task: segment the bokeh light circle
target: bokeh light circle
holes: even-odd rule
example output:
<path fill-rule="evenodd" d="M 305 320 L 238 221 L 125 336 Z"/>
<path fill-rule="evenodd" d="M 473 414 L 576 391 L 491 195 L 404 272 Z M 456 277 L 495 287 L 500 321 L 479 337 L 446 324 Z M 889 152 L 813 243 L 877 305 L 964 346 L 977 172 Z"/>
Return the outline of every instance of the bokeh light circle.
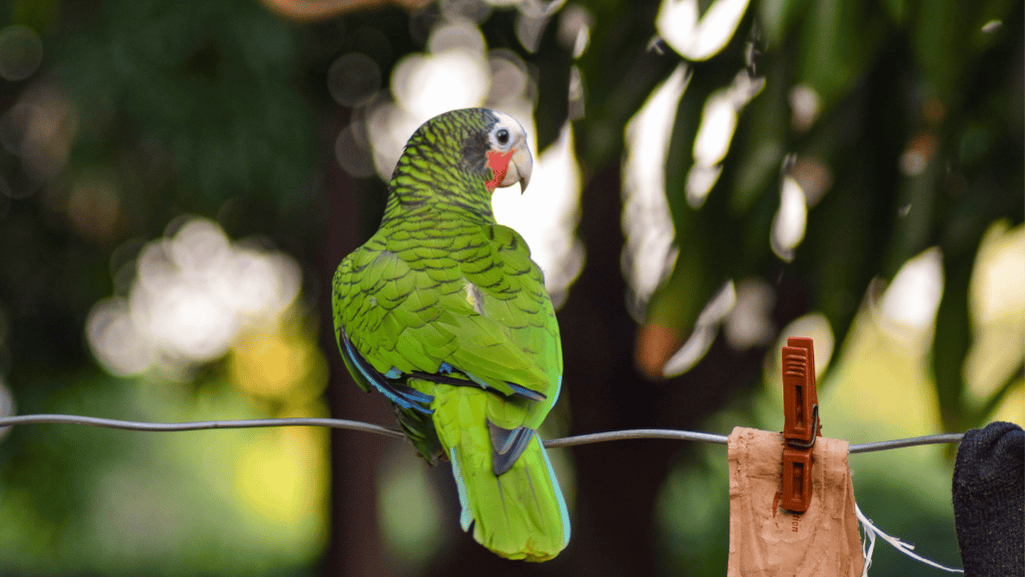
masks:
<path fill-rule="evenodd" d="M 37 33 L 29 27 L 21 25 L 13 25 L 0 30 L 0 77 L 10 81 L 19 81 L 29 77 L 37 70 L 42 60 L 43 50 L 42 43 Z"/>
<path fill-rule="evenodd" d="M 380 89 L 382 81 L 382 73 L 377 63 L 368 56 L 360 53 L 349 53 L 341 56 L 333 62 L 328 71 L 328 89 L 335 101 L 342 106 L 352 107 L 364 102 L 374 95 Z"/>

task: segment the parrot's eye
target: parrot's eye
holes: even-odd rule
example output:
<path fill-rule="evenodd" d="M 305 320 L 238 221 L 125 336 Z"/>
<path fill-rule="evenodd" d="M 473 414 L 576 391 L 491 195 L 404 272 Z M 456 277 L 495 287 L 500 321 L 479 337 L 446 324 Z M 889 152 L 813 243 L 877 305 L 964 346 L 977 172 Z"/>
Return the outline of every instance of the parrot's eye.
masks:
<path fill-rule="evenodd" d="M 495 137 L 498 143 L 503 146 L 509 143 L 510 135 L 509 131 L 503 128 L 496 131 Z"/>

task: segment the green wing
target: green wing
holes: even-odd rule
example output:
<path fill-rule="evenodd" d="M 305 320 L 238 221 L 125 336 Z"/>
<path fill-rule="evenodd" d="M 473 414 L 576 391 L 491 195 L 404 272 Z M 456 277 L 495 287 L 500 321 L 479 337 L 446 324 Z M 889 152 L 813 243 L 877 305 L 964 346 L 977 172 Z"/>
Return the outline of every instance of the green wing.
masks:
<path fill-rule="evenodd" d="M 381 231 L 365 245 L 343 261 L 334 280 L 335 329 L 343 329 L 361 355 L 381 374 L 444 373 L 449 366 L 483 386 L 513 396 L 516 385 L 541 394 L 554 403 L 563 366 L 557 323 L 538 268 L 530 259 L 526 244 L 516 232 L 499 224 L 456 235 L 437 235 L 436 231 Z"/>

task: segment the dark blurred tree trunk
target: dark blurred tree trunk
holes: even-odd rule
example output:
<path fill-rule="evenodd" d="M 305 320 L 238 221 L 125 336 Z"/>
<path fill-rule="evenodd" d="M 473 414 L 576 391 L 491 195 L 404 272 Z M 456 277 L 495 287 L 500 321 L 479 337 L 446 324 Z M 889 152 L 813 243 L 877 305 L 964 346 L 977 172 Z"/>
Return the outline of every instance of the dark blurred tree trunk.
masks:
<path fill-rule="evenodd" d="M 593 179 L 583 198 L 580 234 L 586 245 L 588 263 L 560 315 L 566 363 L 566 382 L 572 413 L 572 432 L 577 434 L 635 428 L 663 427 L 693 429 L 758 374 L 762 352 L 735 353 L 719 339 L 704 360 L 685 376 L 656 384 L 643 378 L 635 368 L 634 347 L 637 326 L 626 310 L 626 286 L 620 264 L 624 241 L 621 226 L 620 164 L 616 163 Z M 673 462 L 687 446 L 676 441 L 644 440 L 590 445 L 574 448 L 577 488 L 574 540 L 565 554 L 574 575 L 654 575 L 658 573 L 656 511 L 658 495 Z"/>
<path fill-rule="evenodd" d="M 341 170 L 333 155 L 335 137 L 348 121 L 348 113 L 328 116 L 321 149 L 329 152 L 327 175 L 321 204 L 326 212 L 321 219 L 323 225 L 314 264 L 319 285 L 320 335 L 321 346 L 330 366 L 330 379 L 327 394 L 331 416 L 374 423 L 388 423 L 391 416 L 383 402 L 374 402 L 353 382 L 338 352 L 334 334 L 330 282 L 338 263 L 367 238 L 359 203 L 354 194 L 350 177 Z M 377 435 L 332 429 L 330 446 L 331 464 L 330 540 L 323 570 L 324 575 L 369 577 L 387 574 L 381 547 L 377 513 L 377 468 L 387 440 Z"/>
<path fill-rule="evenodd" d="M 641 378 L 635 369 L 633 352 L 636 325 L 625 308 L 626 285 L 619 262 L 624 240 L 622 235 L 619 164 L 614 162 L 611 167 L 594 178 L 583 196 L 580 235 L 587 248 L 587 264 L 560 315 L 566 366 L 566 384 L 572 411 L 572 431 L 576 434 L 655 426 L 660 396 L 666 389 Z M 671 459 L 680 449 L 679 443 L 660 441 L 634 441 L 587 445 L 573 449 L 577 480 L 574 540 L 565 554 L 576 575 L 656 575 L 654 506 L 658 490 L 667 474 Z"/>

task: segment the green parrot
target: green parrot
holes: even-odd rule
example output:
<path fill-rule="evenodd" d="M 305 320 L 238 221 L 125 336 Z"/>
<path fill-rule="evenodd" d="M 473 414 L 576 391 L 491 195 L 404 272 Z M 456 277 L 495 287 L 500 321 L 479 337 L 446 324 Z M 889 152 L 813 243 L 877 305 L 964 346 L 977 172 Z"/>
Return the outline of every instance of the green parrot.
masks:
<path fill-rule="evenodd" d="M 338 345 L 350 373 L 365 392 L 375 388 L 393 403 L 400 426 L 421 455 L 432 465 L 439 458 L 451 461 L 462 510 L 460 525 L 480 543 L 504 558 L 540 561 L 552 559 L 566 546 L 571 532 L 565 501 L 537 430 L 560 394 L 563 361 L 557 321 L 538 266 L 531 260 L 528 245 L 516 231 L 495 222 L 490 199 L 495 189 L 519 182 L 526 189 L 533 163 L 523 127 L 507 114 L 481 108 L 445 112 L 420 126 L 407 143 L 392 176 L 385 212 L 378 232 L 341 262 L 333 279 L 333 316 Z"/>

